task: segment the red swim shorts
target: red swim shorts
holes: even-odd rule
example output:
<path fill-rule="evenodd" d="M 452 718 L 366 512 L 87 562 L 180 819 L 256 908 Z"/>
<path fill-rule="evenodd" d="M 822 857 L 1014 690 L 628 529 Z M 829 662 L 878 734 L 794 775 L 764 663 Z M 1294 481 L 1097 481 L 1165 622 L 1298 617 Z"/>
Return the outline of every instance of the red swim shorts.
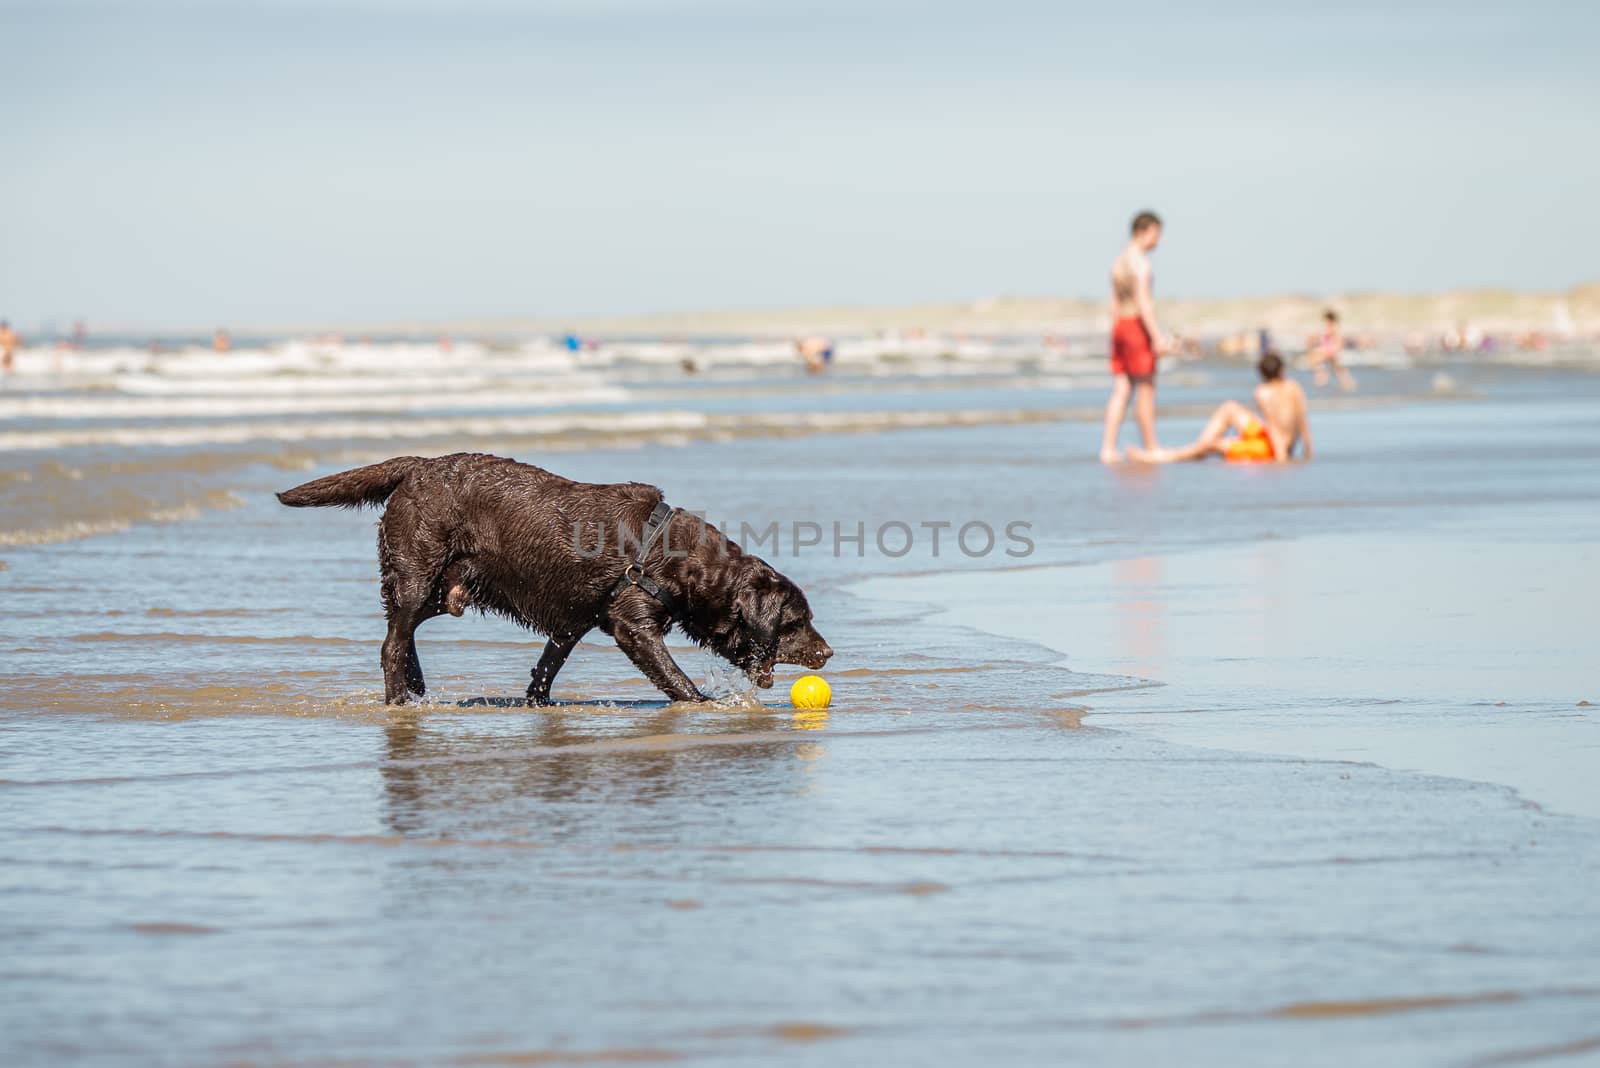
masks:
<path fill-rule="evenodd" d="M 1110 366 L 1114 375 L 1123 375 L 1136 379 L 1152 377 L 1156 370 L 1156 359 L 1149 335 L 1142 320 L 1136 316 L 1116 320 L 1112 330 Z"/>

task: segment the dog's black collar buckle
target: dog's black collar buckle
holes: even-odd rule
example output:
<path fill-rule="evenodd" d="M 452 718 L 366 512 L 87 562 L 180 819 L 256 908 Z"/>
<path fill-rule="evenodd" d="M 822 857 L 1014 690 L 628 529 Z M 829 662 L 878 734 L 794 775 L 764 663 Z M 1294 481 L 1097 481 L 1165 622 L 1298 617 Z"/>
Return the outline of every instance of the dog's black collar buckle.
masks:
<path fill-rule="evenodd" d="M 611 591 L 610 600 L 614 601 L 617 596 L 630 586 L 638 587 L 661 603 L 667 610 L 669 615 L 676 614 L 677 600 L 671 593 L 663 588 L 646 573 L 643 565 L 656 540 L 666 528 L 676 510 L 662 501 L 656 505 L 647 521 L 634 556 Z"/>

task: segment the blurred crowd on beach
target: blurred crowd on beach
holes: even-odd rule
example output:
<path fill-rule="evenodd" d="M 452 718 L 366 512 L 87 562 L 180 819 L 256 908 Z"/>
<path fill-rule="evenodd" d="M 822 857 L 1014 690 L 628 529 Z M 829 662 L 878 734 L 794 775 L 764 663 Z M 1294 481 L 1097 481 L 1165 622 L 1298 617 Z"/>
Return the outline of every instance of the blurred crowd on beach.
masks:
<path fill-rule="evenodd" d="M 1345 336 L 1345 349 L 1352 352 L 1373 352 L 1398 348 L 1408 354 L 1490 352 L 1508 348 L 1526 352 L 1546 352 L 1555 343 L 1571 343 L 1585 340 L 1575 332 L 1559 332 L 1535 328 L 1497 332 L 1464 323 L 1435 332 L 1412 330 L 1397 334 L 1382 334 L 1372 331 L 1351 333 Z M 1263 353 L 1263 339 L 1269 332 L 1258 329 L 1230 333 L 1214 339 L 1186 336 L 1179 337 L 1185 354 L 1199 356 L 1215 353 L 1218 357 L 1251 360 Z M 1320 343 L 1320 334 L 1308 331 L 1302 339 L 1305 350 L 1313 349 Z"/>
<path fill-rule="evenodd" d="M 141 336 L 113 330 L 98 334 L 80 319 L 66 327 L 48 323 L 25 332 L 0 320 L 0 371 L 6 375 L 59 376 L 90 369 L 74 358 L 90 354 L 159 357 L 212 355 L 220 359 L 290 347 L 344 351 L 403 346 L 411 353 L 430 347 L 447 363 L 462 345 L 473 352 L 534 349 L 567 355 L 572 366 L 604 365 L 621 350 L 634 358 L 646 352 L 692 376 L 719 362 L 753 363 L 821 375 L 843 364 L 930 358 L 964 362 L 1002 351 L 1013 357 L 1034 353 L 1039 358 L 1103 352 L 1105 331 L 1072 327 L 1042 332 L 935 330 L 915 327 L 830 334 L 811 332 L 792 336 L 664 335 L 492 332 L 466 334 L 406 332 L 348 334 L 332 332 L 275 335 L 253 331 L 236 336 L 223 326 L 209 332 Z M 1549 328 L 1487 329 L 1465 322 L 1435 330 L 1377 330 L 1350 323 L 1342 335 L 1342 349 L 1356 359 L 1468 357 L 1474 354 L 1527 354 L 1534 357 L 1558 351 L 1581 357 L 1600 345 L 1600 332 Z M 1180 322 L 1173 333 L 1167 362 L 1204 359 L 1249 363 L 1273 347 L 1288 353 L 1313 353 L 1326 339 L 1310 322 L 1300 334 L 1276 334 L 1261 326 L 1206 332 L 1185 330 Z"/>

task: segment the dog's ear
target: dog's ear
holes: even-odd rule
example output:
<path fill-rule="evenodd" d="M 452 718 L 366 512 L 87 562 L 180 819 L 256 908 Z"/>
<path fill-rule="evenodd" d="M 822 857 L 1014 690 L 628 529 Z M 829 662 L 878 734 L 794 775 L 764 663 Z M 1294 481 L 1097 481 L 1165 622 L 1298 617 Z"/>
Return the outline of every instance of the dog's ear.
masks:
<path fill-rule="evenodd" d="M 766 654 L 776 650 L 782 599 L 776 584 L 764 576 L 746 585 L 736 596 L 733 609 L 734 617 L 748 637 L 750 647 Z"/>

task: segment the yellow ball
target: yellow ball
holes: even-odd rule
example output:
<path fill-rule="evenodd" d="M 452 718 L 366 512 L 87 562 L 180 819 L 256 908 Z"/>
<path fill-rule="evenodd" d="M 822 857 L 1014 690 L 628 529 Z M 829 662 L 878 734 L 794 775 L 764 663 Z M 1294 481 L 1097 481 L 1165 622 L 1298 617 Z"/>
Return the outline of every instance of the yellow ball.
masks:
<path fill-rule="evenodd" d="M 804 709 L 820 709 L 827 708 L 831 701 L 831 690 L 828 683 L 821 676 L 807 675 L 796 680 L 791 689 L 790 695 L 792 707 Z"/>

